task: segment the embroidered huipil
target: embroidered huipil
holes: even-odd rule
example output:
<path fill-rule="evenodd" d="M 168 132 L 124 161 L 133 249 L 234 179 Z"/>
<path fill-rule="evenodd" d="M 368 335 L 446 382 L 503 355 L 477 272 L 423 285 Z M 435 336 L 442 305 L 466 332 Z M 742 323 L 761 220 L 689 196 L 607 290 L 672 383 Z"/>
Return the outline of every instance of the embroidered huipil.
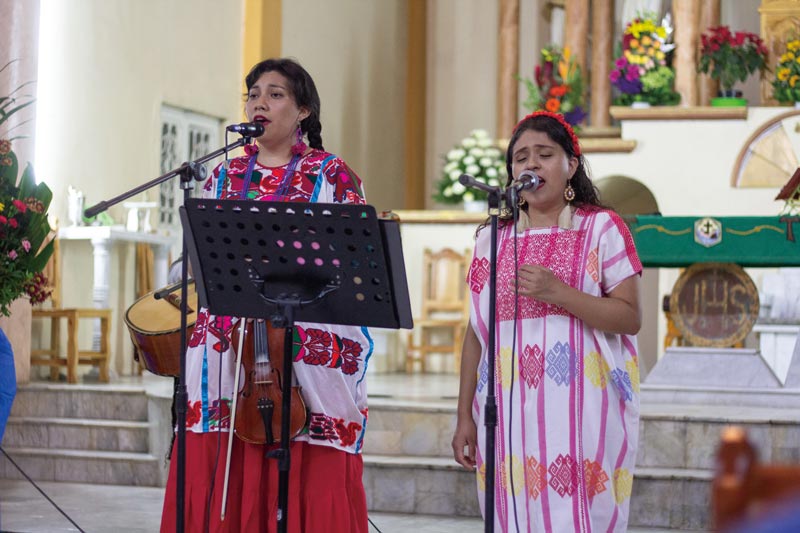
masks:
<path fill-rule="evenodd" d="M 513 224 L 499 228 L 498 243 L 496 327 L 496 391 L 498 411 L 498 430 L 496 444 L 495 509 L 496 531 L 554 531 L 622 531 L 626 530 L 638 436 L 639 400 L 639 375 L 635 336 L 608 334 L 590 327 L 560 307 L 523 296 L 518 299 L 515 323 Z M 619 216 L 610 211 L 577 209 L 570 228 L 529 229 L 517 234 L 518 264 L 539 264 L 551 269 L 562 282 L 594 296 L 606 295 L 625 279 L 642 272 L 630 233 Z M 488 333 L 490 227 L 479 232 L 468 278 L 472 296 L 470 322 L 483 347 L 473 411 L 478 430 L 477 479 L 481 507 L 485 500 L 485 439 L 484 412 L 488 374 L 487 355 Z"/>
<path fill-rule="evenodd" d="M 360 453 L 367 419 L 366 368 L 374 345 L 366 327 L 317 324 L 297 321 L 295 325 L 293 353 L 293 370 L 310 414 L 308 427 L 295 439 L 337 448 L 352 453 Z M 210 316 L 206 309 L 200 309 L 187 352 L 187 384 L 188 394 L 187 431 L 199 432 L 229 431 L 234 379 L 235 352 L 231 342 L 232 329 L 239 323 L 237 318 Z M 360 178 L 339 158 L 320 150 L 313 149 L 300 159 L 294 172 L 289 173 L 286 166 L 265 168 L 256 162 L 247 195 L 250 200 L 365 204 Z M 205 183 L 203 196 L 213 198 L 240 199 L 249 157 L 240 157 L 230 161 L 226 171 L 220 163 Z"/>

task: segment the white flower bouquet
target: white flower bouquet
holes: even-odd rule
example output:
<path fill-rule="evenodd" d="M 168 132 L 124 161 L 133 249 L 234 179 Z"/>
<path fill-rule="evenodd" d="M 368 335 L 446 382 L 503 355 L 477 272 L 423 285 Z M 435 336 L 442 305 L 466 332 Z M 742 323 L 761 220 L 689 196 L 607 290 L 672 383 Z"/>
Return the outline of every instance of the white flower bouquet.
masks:
<path fill-rule="evenodd" d="M 458 181 L 461 174 L 468 174 L 487 185 L 494 186 L 504 185 L 507 177 L 504 152 L 497 143 L 491 139 L 486 131 L 481 129 L 476 129 L 446 154 L 441 178 L 437 184 L 437 191 L 433 198 L 437 201 L 446 204 L 455 204 L 477 200 L 484 200 L 488 196 L 485 192 L 475 189 L 468 189 Z"/>

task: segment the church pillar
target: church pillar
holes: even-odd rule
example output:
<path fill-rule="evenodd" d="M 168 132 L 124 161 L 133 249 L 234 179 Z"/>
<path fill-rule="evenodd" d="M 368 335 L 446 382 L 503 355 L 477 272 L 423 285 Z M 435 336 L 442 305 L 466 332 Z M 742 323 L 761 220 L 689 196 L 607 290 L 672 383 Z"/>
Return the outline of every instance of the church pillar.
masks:
<path fill-rule="evenodd" d="M 673 10 L 675 17 L 675 42 L 676 46 L 673 64 L 675 71 L 675 89 L 681 96 L 681 106 L 698 106 L 698 75 L 696 71 L 697 61 L 697 54 L 700 32 L 698 26 L 698 20 L 700 16 L 700 0 L 673 0 Z"/>
<path fill-rule="evenodd" d="M 518 95 L 518 88 L 519 84 L 517 77 L 519 58 L 519 0 L 499 0 L 498 77 L 496 137 L 502 137 L 509 136 L 517 121 Z"/>
<path fill-rule="evenodd" d="M 699 30 L 696 43 L 699 42 L 700 33 L 701 34 L 711 27 L 716 27 L 720 25 L 720 0 L 702 0 L 700 11 L 700 15 Z M 716 97 L 719 87 L 718 81 L 713 79 L 709 76 L 699 76 L 698 84 L 699 92 L 698 105 L 706 106 L 710 105 L 711 98 Z M 695 44 L 695 50 L 697 50 L 697 44 Z"/>
<path fill-rule="evenodd" d="M 280 57 L 282 52 L 282 0 L 246 0 L 244 6 L 242 51 L 243 69 L 242 81 L 255 64 L 265 59 L 273 57 Z"/>
<path fill-rule="evenodd" d="M 611 86 L 609 78 L 613 49 L 614 0 L 594 0 L 592 7 L 592 23 L 591 32 L 593 45 L 591 52 L 591 110 L 590 125 L 598 127 L 610 126 L 611 120 L 609 113 L 609 107 L 611 103 Z M 586 80 L 588 73 L 583 69 L 582 74 Z"/>
<path fill-rule="evenodd" d="M 581 69 L 585 77 L 587 72 L 586 67 L 586 54 L 589 31 L 589 0 L 565 0 L 565 34 L 564 45 L 569 48 L 574 58 L 576 63 Z"/>

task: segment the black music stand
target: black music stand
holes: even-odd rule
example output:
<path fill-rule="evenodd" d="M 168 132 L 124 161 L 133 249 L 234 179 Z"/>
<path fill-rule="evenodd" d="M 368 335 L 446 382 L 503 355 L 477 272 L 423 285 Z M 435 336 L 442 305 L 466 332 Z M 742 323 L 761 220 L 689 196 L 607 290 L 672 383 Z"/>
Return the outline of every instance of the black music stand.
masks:
<path fill-rule="evenodd" d="M 284 348 L 283 390 L 291 390 L 293 331 L 295 320 L 328 324 L 411 329 L 413 325 L 398 221 L 378 219 L 374 207 L 366 205 L 272 202 L 240 200 L 190 199 L 179 210 L 200 303 L 214 315 L 269 319 L 275 327 L 286 328 Z M 279 479 L 277 530 L 285 533 L 287 523 L 290 456 L 289 446 L 290 394 L 283 394 L 280 448 L 267 455 L 278 460 Z"/>

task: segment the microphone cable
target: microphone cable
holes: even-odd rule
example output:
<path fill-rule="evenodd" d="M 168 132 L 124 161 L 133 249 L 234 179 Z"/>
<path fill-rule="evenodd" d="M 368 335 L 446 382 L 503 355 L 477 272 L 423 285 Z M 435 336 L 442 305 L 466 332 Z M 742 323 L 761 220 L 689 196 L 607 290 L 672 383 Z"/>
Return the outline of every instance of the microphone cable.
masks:
<path fill-rule="evenodd" d="M 42 494 L 46 500 L 52 504 L 55 509 L 59 512 L 81 533 L 86 533 L 73 519 L 50 498 L 36 483 L 10 456 L 0 445 L 0 451 L 25 478 L 29 482 Z"/>
<path fill-rule="evenodd" d="M 520 531 L 516 498 L 516 492 L 513 473 L 514 468 L 512 464 L 513 454 L 513 399 L 515 379 L 517 336 L 517 324 L 519 317 L 518 301 L 519 299 L 519 281 L 518 277 L 519 269 L 518 240 L 518 231 L 519 209 L 519 205 L 512 205 L 512 224 L 514 267 L 514 304 L 511 358 L 509 395 L 508 406 L 508 445 L 509 449 L 508 458 L 508 470 L 515 524 L 518 533 Z M 524 468 L 524 459 L 521 463 Z M 502 368 L 502 359 L 500 368 Z"/>

